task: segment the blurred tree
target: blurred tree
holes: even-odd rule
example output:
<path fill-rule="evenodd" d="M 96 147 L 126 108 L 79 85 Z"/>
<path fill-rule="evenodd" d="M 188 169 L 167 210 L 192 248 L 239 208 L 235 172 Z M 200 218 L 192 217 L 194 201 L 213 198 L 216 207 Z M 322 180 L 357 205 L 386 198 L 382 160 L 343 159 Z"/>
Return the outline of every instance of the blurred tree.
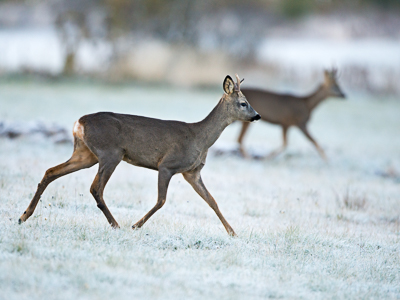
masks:
<path fill-rule="evenodd" d="M 85 37 L 87 37 L 87 30 L 85 24 L 85 16 L 81 13 L 74 11 L 68 11 L 64 13 L 57 16 L 56 23 L 56 27 L 60 37 L 61 43 L 64 47 L 64 58 L 63 75 L 72 75 L 75 71 L 75 66 L 76 54 L 81 41 Z"/>
<path fill-rule="evenodd" d="M 212 40 L 213 47 L 218 47 L 241 58 L 252 57 L 252 52 L 256 47 L 260 35 L 264 34 L 266 28 L 258 25 L 257 21 L 264 20 L 260 23 L 265 26 L 271 20 L 279 18 L 283 15 L 288 18 L 298 18 L 314 11 L 325 11 L 345 7 L 356 9 L 365 6 L 377 6 L 389 9 L 400 7 L 400 0 L 272 0 L 250 0 L 246 1 L 234 0 L 172 0 L 168 1 L 160 0 L 48 0 L 52 3 L 56 16 L 56 25 L 65 54 L 63 73 L 67 75 L 75 73 L 76 54 L 82 41 L 107 40 L 112 46 L 111 64 L 132 48 L 135 38 L 148 36 L 174 44 L 182 44 L 200 48 L 200 44 L 206 39 Z M 242 34 L 245 29 L 247 34 Z"/>
<path fill-rule="evenodd" d="M 88 21 L 90 14 L 98 4 L 98 2 L 94 0 L 69 0 L 67 1 L 56 1 L 53 6 L 53 9 L 56 13 L 55 25 L 62 45 L 64 49 L 64 62 L 62 74 L 65 75 L 73 75 L 76 71 L 76 54 L 82 41 L 85 39 L 89 40 L 89 39 L 93 38 L 93 31 L 90 30 L 90 25 Z"/>
<path fill-rule="evenodd" d="M 380 7 L 384 9 L 399 9 L 400 7 L 400 0 L 361 0 L 361 3 L 366 4 L 372 4 L 376 6 Z"/>
<path fill-rule="evenodd" d="M 282 13 L 286 16 L 290 18 L 297 18 L 311 12 L 314 7 L 316 6 L 316 2 L 312 0 L 281 0 L 279 3 Z"/>

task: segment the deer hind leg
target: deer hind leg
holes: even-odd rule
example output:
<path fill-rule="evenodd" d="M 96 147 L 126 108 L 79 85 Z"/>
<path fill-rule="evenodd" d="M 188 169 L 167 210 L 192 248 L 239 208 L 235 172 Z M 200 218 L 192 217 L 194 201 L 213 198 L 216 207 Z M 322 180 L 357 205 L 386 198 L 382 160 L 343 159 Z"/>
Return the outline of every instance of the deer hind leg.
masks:
<path fill-rule="evenodd" d="M 214 211 L 224 226 L 229 235 L 234 236 L 236 236 L 236 234 L 232 228 L 221 213 L 215 200 L 206 188 L 202 180 L 200 173 L 200 171 L 194 171 L 196 172 L 191 172 L 183 173 L 183 175 L 186 181 L 189 182 L 194 189 L 207 203 Z"/>
<path fill-rule="evenodd" d="M 157 211 L 165 204 L 166 200 L 167 191 L 170 180 L 172 178 L 173 174 L 169 169 L 165 168 L 159 167 L 158 182 L 158 197 L 156 205 L 141 219 L 131 227 L 134 229 L 142 227 L 147 220 Z"/>
<path fill-rule="evenodd" d="M 302 125 L 298 127 L 305 135 L 314 145 L 316 148 L 320 156 L 326 161 L 327 161 L 327 158 L 324 151 L 323 150 L 319 145 L 313 138 L 309 133 L 306 127 L 306 125 Z"/>
<path fill-rule="evenodd" d="M 244 136 L 246 133 L 250 124 L 249 122 L 242 122 L 242 128 L 240 134 L 238 138 L 239 148 L 239 150 L 243 157 L 247 158 L 248 156 L 248 155 L 244 149 L 243 146 L 243 140 Z"/>
<path fill-rule="evenodd" d="M 39 184 L 36 192 L 28 207 L 20 218 L 19 223 L 25 222 L 33 213 L 42 194 L 50 183 L 55 180 L 63 176 L 79 170 L 84 168 L 88 168 L 96 164 L 98 161 L 96 157 L 87 147 L 82 141 L 76 138 L 75 140 L 74 151 L 70 159 L 66 162 L 56 166 L 47 170 L 43 178 Z"/>
<path fill-rule="evenodd" d="M 288 127 L 286 126 L 282 126 L 282 130 L 283 142 L 282 146 L 278 149 L 270 153 L 267 157 L 269 159 L 270 159 L 274 158 L 280 154 L 286 149 L 287 145 L 287 135 Z"/>
<path fill-rule="evenodd" d="M 118 156 L 111 154 L 102 156 L 105 158 L 99 158 L 99 169 L 97 174 L 91 186 L 90 191 L 97 203 L 97 207 L 102 211 L 110 224 L 114 228 L 119 228 L 119 226 L 109 210 L 104 200 L 103 195 L 104 189 L 108 181 L 115 169 L 122 159 L 122 155 Z"/>

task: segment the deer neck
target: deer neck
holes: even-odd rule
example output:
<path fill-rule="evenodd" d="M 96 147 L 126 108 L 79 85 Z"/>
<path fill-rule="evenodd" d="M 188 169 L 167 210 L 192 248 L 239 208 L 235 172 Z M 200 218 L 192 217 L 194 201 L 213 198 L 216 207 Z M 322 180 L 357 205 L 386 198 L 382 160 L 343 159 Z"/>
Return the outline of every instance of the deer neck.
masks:
<path fill-rule="evenodd" d="M 321 84 L 317 89 L 317 90 L 307 97 L 305 99 L 307 106 L 311 112 L 319 103 L 320 103 L 325 99 L 328 97 L 329 91 L 328 87 L 324 86 L 326 85 Z"/>
<path fill-rule="evenodd" d="M 228 111 L 227 102 L 222 98 L 219 102 L 206 118 L 198 123 L 194 123 L 196 130 L 196 135 L 197 137 L 205 147 L 207 149 L 213 145 L 219 137 L 225 128 L 229 125 L 234 121 L 227 113 Z"/>

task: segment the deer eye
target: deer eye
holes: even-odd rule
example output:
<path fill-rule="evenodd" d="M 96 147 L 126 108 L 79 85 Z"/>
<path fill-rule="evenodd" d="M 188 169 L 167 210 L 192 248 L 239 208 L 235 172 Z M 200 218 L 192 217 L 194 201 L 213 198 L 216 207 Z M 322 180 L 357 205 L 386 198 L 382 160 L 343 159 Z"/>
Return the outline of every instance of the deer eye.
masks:
<path fill-rule="evenodd" d="M 247 107 L 247 103 L 243 102 L 241 104 L 242 107 Z"/>

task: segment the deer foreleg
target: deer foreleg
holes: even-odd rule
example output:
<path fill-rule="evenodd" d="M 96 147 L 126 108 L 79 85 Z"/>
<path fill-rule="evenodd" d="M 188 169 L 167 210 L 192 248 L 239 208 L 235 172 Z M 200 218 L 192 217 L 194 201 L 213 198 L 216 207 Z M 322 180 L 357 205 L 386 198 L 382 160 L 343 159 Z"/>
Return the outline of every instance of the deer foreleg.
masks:
<path fill-rule="evenodd" d="M 267 157 L 269 159 L 273 158 L 280 154 L 286 149 L 287 145 L 287 135 L 288 127 L 284 126 L 282 126 L 282 132 L 283 142 L 282 146 L 278 149 L 270 153 Z"/>
<path fill-rule="evenodd" d="M 243 147 L 243 141 L 244 135 L 245 135 L 250 124 L 249 122 L 242 122 L 242 128 L 240 134 L 238 138 L 239 148 L 239 150 L 243 157 L 247 158 L 248 156 L 246 152 Z"/>
<path fill-rule="evenodd" d="M 224 226 L 229 235 L 234 236 L 236 236 L 236 234 L 232 228 L 221 213 L 215 200 L 206 188 L 202 180 L 200 173 L 200 171 L 195 171 L 197 172 L 193 172 L 183 173 L 185 180 L 189 182 L 194 189 L 207 203 L 214 211 L 217 215 Z"/>
<path fill-rule="evenodd" d="M 300 126 L 299 127 L 299 128 L 305 135 L 313 144 L 316 148 L 320 156 L 326 161 L 327 161 L 327 158 L 324 151 L 323 150 L 319 145 L 313 138 L 309 133 L 306 126 L 304 125 Z"/>
<path fill-rule="evenodd" d="M 173 174 L 171 171 L 165 168 L 159 168 L 158 181 L 158 197 L 156 205 L 141 219 L 135 224 L 131 227 L 134 229 L 142 227 L 145 222 L 157 211 L 165 204 L 166 200 L 167 191 L 170 180 L 172 178 Z"/>

